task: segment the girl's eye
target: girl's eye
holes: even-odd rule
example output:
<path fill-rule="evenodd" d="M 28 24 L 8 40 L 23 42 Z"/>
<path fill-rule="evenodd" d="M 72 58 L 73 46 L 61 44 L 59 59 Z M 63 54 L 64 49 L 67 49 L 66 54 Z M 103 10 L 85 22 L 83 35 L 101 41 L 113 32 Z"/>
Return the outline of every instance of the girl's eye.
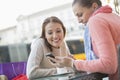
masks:
<path fill-rule="evenodd" d="M 49 35 L 53 34 L 51 33 L 53 32 L 48 32 Z"/>
<path fill-rule="evenodd" d="M 82 14 L 77 14 L 78 17 L 82 17 L 83 14 L 81 13 Z"/>
<path fill-rule="evenodd" d="M 55 31 L 58 33 L 59 33 L 62 31 L 60 30 Z"/>

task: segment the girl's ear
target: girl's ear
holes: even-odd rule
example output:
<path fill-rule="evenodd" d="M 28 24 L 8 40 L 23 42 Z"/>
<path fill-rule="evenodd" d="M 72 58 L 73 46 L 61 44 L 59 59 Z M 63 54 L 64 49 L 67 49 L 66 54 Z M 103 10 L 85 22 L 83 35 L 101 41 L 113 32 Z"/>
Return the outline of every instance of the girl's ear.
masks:
<path fill-rule="evenodd" d="M 98 8 L 98 4 L 97 3 L 93 3 L 92 6 L 92 7 L 94 11 Z"/>

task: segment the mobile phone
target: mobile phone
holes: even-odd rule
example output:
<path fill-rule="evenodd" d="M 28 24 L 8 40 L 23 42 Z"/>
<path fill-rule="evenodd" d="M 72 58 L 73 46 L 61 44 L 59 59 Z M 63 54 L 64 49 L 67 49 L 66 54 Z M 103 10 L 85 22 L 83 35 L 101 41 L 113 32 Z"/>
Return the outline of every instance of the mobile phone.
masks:
<path fill-rule="evenodd" d="M 54 58 L 56 57 L 51 54 L 47 54 L 46 56 L 48 56 L 52 58 Z"/>

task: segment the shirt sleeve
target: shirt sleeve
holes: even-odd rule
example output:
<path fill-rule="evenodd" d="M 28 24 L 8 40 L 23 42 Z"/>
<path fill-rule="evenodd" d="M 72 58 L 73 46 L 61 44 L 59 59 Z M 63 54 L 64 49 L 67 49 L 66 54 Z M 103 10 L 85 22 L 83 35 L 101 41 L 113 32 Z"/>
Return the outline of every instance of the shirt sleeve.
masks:
<path fill-rule="evenodd" d="M 45 76 L 52 75 L 56 74 L 57 73 L 57 69 L 56 68 L 52 68 L 48 69 L 42 68 L 41 69 L 40 64 L 42 60 L 43 56 L 44 57 L 43 53 L 44 55 L 44 51 L 42 50 L 44 50 L 42 46 L 40 41 L 38 40 L 34 40 L 36 41 L 32 42 L 31 47 L 31 51 L 28 59 L 27 66 L 27 77 L 30 79 L 32 79 Z"/>
<path fill-rule="evenodd" d="M 99 17 L 95 17 L 97 18 L 91 18 L 89 21 L 88 26 L 90 31 L 91 39 L 92 37 L 93 50 L 98 53 L 96 53 L 98 57 L 98 59 L 89 61 L 77 60 L 74 62 L 76 68 L 79 70 L 91 72 L 99 72 L 103 73 L 112 74 L 116 72 L 117 68 L 117 54 L 115 44 L 109 28 L 110 26 L 108 22 L 103 19 Z"/>

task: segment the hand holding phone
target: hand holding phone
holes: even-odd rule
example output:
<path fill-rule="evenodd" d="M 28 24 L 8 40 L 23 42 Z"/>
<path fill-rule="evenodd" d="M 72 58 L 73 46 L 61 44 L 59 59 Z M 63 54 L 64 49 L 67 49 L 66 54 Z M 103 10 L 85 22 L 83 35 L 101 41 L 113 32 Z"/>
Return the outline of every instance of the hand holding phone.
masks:
<path fill-rule="evenodd" d="M 52 58 L 54 58 L 56 57 L 51 54 L 49 54 L 45 56 L 49 57 L 48 56 Z"/>
<path fill-rule="evenodd" d="M 54 60 L 55 58 L 56 57 L 51 54 L 47 54 L 46 57 L 51 57 L 49 58 L 51 62 L 56 63 Z"/>

